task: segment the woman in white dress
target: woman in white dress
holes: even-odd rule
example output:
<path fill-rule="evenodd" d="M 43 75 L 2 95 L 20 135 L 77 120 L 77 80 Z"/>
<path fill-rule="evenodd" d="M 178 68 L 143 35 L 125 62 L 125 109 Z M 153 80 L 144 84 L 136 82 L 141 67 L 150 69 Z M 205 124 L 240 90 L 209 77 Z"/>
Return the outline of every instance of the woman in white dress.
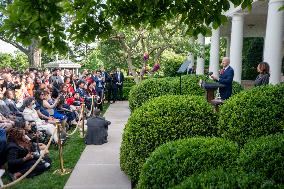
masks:
<path fill-rule="evenodd" d="M 34 109 L 35 105 L 35 101 L 33 97 L 29 97 L 25 99 L 23 105 L 25 107 L 23 113 L 24 119 L 27 121 L 34 121 L 36 124 L 38 130 L 45 130 L 48 135 L 52 135 L 54 131 L 56 128 L 54 124 L 54 123 L 59 120 L 50 119 L 47 121 L 45 121 L 39 118 L 39 117 L 36 110 Z M 53 139 L 56 143 L 58 142 L 58 138 L 56 133 L 53 137 Z"/>

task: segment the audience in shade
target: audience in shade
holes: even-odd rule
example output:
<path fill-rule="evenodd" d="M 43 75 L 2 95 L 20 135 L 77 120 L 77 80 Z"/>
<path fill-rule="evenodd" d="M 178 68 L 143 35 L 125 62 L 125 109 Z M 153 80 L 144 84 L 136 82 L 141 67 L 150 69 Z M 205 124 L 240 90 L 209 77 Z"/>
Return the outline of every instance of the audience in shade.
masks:
<path fill-rule="evenodd" d="M 85 69 L 80 76 L 74 75 L 71 70 L 65 69 L 63 73 L 57 68 L 53 69 L 51 75 L 48 70 L 40 71 L 35 69 L 20 73 L 11 69 L 0 69 L 0 156 L 1 154 L 0 170 L 6 162 L 8 166 L 8 172 L 12 180 L 17 179 L 27 172 L 30 168 L 37 160 L 42 152 L 45 156 L 40 163 L 27 177 L 32 177 L 40 174 L 47 170 L 51 167 L 51 161 L 48 155 L 48 151 L 44 151 L 46 143 L 51 135 L 53 143 L 57 144 L 63 142 L 58 139 L 57 133 L 53 135 L 56 129 L 56 124 L 60 123 L 66 126 L 65 128 L 69 128 L 77 125 L 82 103 L 86 105 L 87 116 L 90 111 L 93 103 L 95 110 L 102 109 L 105 95 L 108 101 L 116 102 L 117 98 L 117 91 L 119 87 L 119 98 L 122 99 L 122 88 L 124 76 L 120 69 L 116 72 L 107 73 L 103 68 L 92 73 Z M 64 136 L 67 132 L 63 130 L 60 136 Z M 107 135 L 104 135 L 103 141 L 106 142 Z"/>

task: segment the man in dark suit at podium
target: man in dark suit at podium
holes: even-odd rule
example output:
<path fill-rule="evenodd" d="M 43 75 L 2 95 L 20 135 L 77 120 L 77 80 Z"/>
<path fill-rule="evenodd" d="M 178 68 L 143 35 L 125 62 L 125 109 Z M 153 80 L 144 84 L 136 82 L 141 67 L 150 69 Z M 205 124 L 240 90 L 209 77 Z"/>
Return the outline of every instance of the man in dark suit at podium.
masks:
<path fill-rule="evenodd" d="M 224 57 L 221 64 L 223 68 L 220 70 L 220 74 L 219 79 L 215 76 L 212 75 L 211 78 L 214 80 L 219 82 L 219 83 L 224 85 L 224 87 L 220 88 L 219 89 L 220 95 L 222 100 L 225 100 L 229 98 L 232 94 L 232 84 L 234 75 L 234 71 L 232 67 L 229 66 L 230 62 L 230 60 L 228 57 Z"/>

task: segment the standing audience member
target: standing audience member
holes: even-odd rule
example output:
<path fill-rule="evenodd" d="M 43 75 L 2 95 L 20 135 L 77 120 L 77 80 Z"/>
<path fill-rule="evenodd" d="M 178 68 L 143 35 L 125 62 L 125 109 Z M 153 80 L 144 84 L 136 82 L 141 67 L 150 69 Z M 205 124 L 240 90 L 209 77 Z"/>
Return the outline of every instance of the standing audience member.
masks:
<path fill-rule="evenodd" d="M 257 67 L 257 71 L 259 74 L 255 80 L 255 86 L 258 86 L 265 85 L 269 84 L 269 76 L 270 78 L 269 69 L 270 71 L 269 64 L 266 62 L 263 62 L 259 63 Z"/>
<path fill-rule="evenodd" d="M 224 57 L 221 64 L 223 68 L 220 71 L 220 75 L 219 79 L 215 76 L 212 75 L 211 78 L 214 80 L 219 82 L 219 83 L 224 85 L 224 87 L 219 88 L 220 95 L 222 100 L 225 100 L 229 98 L 232 94 L 232 84 L 234 75 L 234 71 L 232 67 L 229 66 L 230 62 L 230 60 L 228 57 Z"/>
<path fill-rule="evenodd" d="M 120 69 L 121 68 L 117 68 L 116 74 L 115 77 L 117 80 L 116 84 L 117 86 L 117 90 L 118 98 L 117 96 L 118 100 L 123 100 L 123 88 L 124 76 Z"/>
<path fill-rule="evenodd" d="M 55 88 L 58 92 L 59 90 L 60 92 L 61 86 L 63 83 L 63 81 L 60 74 L 60 70 L 59 68 L 55 68 L 54 70 L 53 68 L 53 74 L 49 79 L 49 83 L 52 84 L 54 90 Z"/>

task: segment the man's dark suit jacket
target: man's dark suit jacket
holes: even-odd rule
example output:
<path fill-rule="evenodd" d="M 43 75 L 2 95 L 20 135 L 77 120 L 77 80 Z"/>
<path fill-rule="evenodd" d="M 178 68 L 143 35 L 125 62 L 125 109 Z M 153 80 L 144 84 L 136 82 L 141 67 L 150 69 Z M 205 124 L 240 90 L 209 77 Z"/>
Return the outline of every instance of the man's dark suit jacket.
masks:
<path fill-rule="evenodd" d="M 108 132 L 107 134 L 108 127 L 111 123 L 103 118 L 103 117 L 94 116 L 87 119 L 87 126 L 88 128 L 87 133 L 85 139 L 85 143 L 88 145 L 92 144 L 99 145 L 103 144 L 107 142 L 107 140 Z"/>
<path fill-rule="evenodd" d="M 222 84 L 226 86 L 222 88 L 219 88 L 219 92 L 220 92 L 221 99 L 225 100 L 229 98 L 232 94 L 232 84 L 234 75 L 234 71 L 232 67 L 229 66 L 224 72 L 224 73 L 220 75 L 218 83 Z"/>
<path fill-rule="evenodd" d="M 124 81 L 124 76 L 122 72 L 120 72 L 120 75 L 118 75 L 118 72 L 115 73 L 115 78 L 116 78 L 117 82 L 122 83 L 122 86 Z M 120 77 L 119 77 L 120 76 Z"/>

